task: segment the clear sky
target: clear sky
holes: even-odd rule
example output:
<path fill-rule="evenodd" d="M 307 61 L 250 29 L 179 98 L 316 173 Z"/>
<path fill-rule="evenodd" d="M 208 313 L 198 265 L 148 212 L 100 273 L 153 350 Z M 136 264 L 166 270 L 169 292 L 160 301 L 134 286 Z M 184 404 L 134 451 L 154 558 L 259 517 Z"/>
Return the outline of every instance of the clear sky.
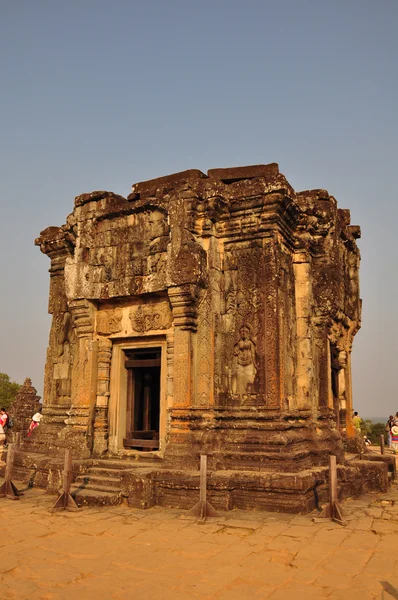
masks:
<path fill-rule="evenodd" d="M 1 275 L 0 314 L 0 370 L 21 383 L 28 375 L 41 393 L 50 319 L 47 313 L 49 261 L 32 242 L 46 226 L 63 224 L 77 194 L 99 189 L 110 190 L 126 196 L 135 182 L 190 168 L 200 169 L 277 162 L 295 189 L 325 188 L 337 198 L 340 207 L 351 209 L 351 222 L 362 226 L 361 295 L 363 299 L 363 325 L 353 345 L 354 406 L 364 416 L 384 416 L 398 410 L 397 248 L 398 92 L 398 0 L 112 0 L 0 0 L 0 186 L 1 190 L 0 245 Z"/>

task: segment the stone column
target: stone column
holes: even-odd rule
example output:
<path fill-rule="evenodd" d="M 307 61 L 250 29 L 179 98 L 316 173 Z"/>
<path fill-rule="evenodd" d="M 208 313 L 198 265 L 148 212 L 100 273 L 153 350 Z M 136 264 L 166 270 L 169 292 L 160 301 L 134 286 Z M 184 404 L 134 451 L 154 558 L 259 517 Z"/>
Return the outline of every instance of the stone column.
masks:
<path fill-rule="evenodd" d="M 310 258 L 307 252 L 302 251 L 297 253 L 293 256 L 294 266 L 297 331 L 297 368 L 296 373 L 297 377 L 296 398 L 296 406 L 293 408 L 302 409 L 310 409 L 313 404 L 313 391 L 314 377 L 313 364 L 314 358 L 312 344 L 311 326 L 312 304 L 311 267 Z"/>
<path fill-rule="evenodd" d="M 90 432 L 90 407 L 95 405 L 97 388 L 96 384 L 97 376 L 97 345 L 93 338 L 94 324 L 94 307 L 89 301 L 81 299 L 70 301 L 70 308 L 74 330 L 77 338 L 72 377 L 71 407 L 68 413 L 66 438 L 68 438 L 68 445 L 75 446 L 76 450 L 82 458 L 90 454 L 87 437 Z M 81 444 L 83 435 L 85 443 Z"/>
<path fill-rule="evenodd" d="M 46 438 L 46 428 L 52 440 L 56 438 L 56 433 L 65 426 L 65 421 L 71 404 L 70 387 L 72 364 L 71 348 L 73 344 L 71 337 L 70 317 L 65 288 L 64 270 L 67 258 L 73 255 L 74 249 L 74 239 L 61 227 L 50 227 L 43 231 L 35 241 L 43 253 L 50 257 L 51 261 L 50 271 L 50 287 L 48 312 L 53 315 L 45 368 L 43 404 L 43 414 L 45 418 L 40 429 L 40 439 Z"/>
<path fill-rule="evenodd" d="M 195 286 L 191 284 L 172 287 L 168 291 L 170 301 L 172 306 L 174 329 L 174 350 L 173 373 L 173 408 L 179 408 L 188 407 L 192 405 L 192 375 L 193 349 L 192 336 L 197 327 L 196 292 Z"/>
<path fill-rule="evenodd" d="M 98 342 L 98 351 L 97 390 L 95 411 L 94 434 L 94 454 L 99 455 L 104 454 L 108 449 L 108 409 L 110 393 L 110 372 L 112 348 L 112 343 L 110 339 L 105 337 L 101 337 Z"/>

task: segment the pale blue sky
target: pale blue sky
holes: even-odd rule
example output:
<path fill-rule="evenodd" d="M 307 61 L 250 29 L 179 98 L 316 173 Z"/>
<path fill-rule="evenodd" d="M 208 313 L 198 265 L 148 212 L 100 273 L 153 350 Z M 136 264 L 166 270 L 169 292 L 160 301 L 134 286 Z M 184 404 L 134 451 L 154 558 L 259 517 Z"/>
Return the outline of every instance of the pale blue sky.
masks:
<path fill-rule="evenodd" d="M 397 223 L 398 207 L 395 181 L 397 168 L 398 44 L 398 0 L 252 0 L 174 1 L 0 0 L 0 117 L 1 121 L 0 156 L 1 215 L 0 226 L 1 288 L 0 370 L 20 382 L 28 375 L 41 392 L 50 320 L 47 311 L 49 261 L 32 242 L 46 226 L 63 224 L 77 194 L 98 189 L 111 190 L 126 196 L 135 182 L 190 168 L 210 168 L 276 162 L 296 190 L 324 187 L 338 199 L 339 207 L 351 209 L 352 223 L 362 225 L 361 293 L 363 300 L 363 326 L 354 343 L 354 404 L 363 415 L 382 416 L 398 410 L 397 377 Z"/>

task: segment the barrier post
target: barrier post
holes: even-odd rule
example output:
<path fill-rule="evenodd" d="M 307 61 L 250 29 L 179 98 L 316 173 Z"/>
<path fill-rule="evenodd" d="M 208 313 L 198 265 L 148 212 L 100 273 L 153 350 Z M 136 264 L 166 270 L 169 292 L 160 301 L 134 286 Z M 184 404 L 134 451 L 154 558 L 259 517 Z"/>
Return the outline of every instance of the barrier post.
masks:
<path fill-rule="evenodd" d="M 198 523 L 203 524 L 205 521 L 207 516 L 214 517 L 219 516 L 217 512 L 211 504 L 207 500 L 207 455 L 200 455 L 200 479 L 199 502 L 196 503 L 193 508 L 188 511 L 188 516 L 198 516 Z"/>
<path fill-rule="evenodd" d="M 329 518 L 341 525 L 345 525 L 342 507 L 341 506 L 338 501 L 337 475 L 336 456 L 334 455 L 330 455 L 329 460 L 329 502 L 321 512 L 313 521 L 317 521 L 318 519 Z"/>
<path fill-rule="evenodd" d="M 53 510 L 79 510 L 79 507 L 74 499 L 70 494 L 70 490 L 72 478 L 72 457 L 70 449 L 66 449 L 65 453 L 65 457 L 63 477 L 63 491 L 57 500 L 53 507 Z"/>
<path fill-rule="evenodd" d="M 14 461 L 15 449 L 15 443 L 9 443 L 7 451 L 7 457 L 5 473 L 5 479 L 3 483 L 0 488 L 0 498 L 5 497 L 14 500 L 19 500 L 19 496 L 23 494 L 16 487 L 12 481 L 13 465 Z"/>
<path fill-rule="evenodd" d="M 380 434 L 380 442 L 381 454 L 384 455 L 385 451 L 385 441 L 384 434 Z"/>

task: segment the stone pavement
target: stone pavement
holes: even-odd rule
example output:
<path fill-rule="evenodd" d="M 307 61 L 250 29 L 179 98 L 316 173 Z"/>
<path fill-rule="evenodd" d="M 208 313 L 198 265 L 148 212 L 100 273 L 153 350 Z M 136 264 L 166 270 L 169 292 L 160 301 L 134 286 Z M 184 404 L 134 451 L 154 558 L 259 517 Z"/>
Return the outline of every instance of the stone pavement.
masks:
<path fill-rule="evenodd" d="M 344 527 L 329 521 L 314 523 L 311 515 L 299 516 L 260 512 L 231 511 L 200 525 L 181 510 L 157 508 L 146 510 L 132 509 L 125 505 L 107 508 L 84 508 L 77 512 L 50 512 L 55 498 L 35 489 L 27 491 L 19 501 L 0 499 L 2 557 L 0 563 L 1 584 L 0 598 L 24 600 L 87 600 L 165 599 L 182 600 L 193 599 L 238 600 L 247 599 L 298 600 L 305 599 L 358 600 L 398 598 L 398 485 L 393 485 L 387 494 L 370 494 L 358 500 L 347 500 L 342 504 L 348 524 Z"/>

